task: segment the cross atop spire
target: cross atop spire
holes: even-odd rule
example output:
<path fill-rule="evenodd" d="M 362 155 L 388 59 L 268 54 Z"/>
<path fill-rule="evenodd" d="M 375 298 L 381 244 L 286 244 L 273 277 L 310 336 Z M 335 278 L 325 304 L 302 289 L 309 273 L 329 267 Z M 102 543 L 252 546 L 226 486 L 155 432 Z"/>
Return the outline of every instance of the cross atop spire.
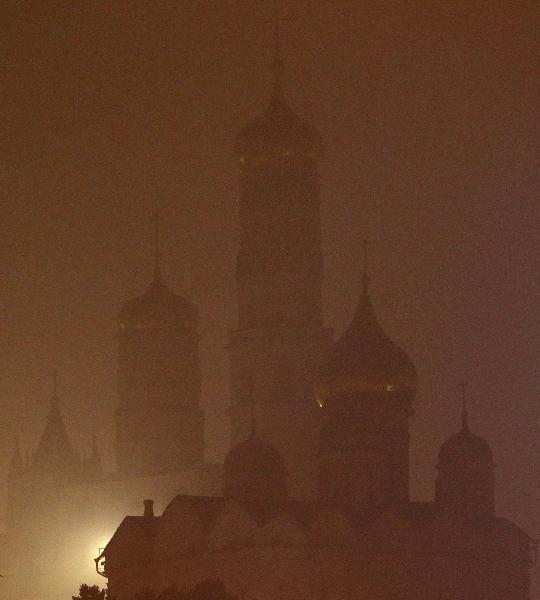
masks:
<path fill-rule="evenodd" d="M 55 399 L 57 397 L 58 377 L 58 370 L 54 369 L 52 373 L 53 390 L 52 394 Z"/>
<path fill-rule="evenodd" d="M 363 241 L 362 247 L 363 251 L 362 281 L 363 292 L 367 294 L 370 279 L 369 276 L 369 263 L 368 261 L 369 257 L 368 253 L 369 249 L 369 242 L 367 238 Z"/>
<path fill-rule="evenodd" d="M 57 368 L 53 369 L 51 376 L 52 378 L 52 387 L 51 404 L 51 408 L 55 409 L 58 405 L 58 378 L 59 376 Z"/>
<path fill-rule="evenodd" d="M 250 405 L 250 437 L 256 437 L 257 435 L 257 427 L 256 414 L 255 407 L 256 409 L 255 403 L 252 398 Z"/>
<path fill-rule="evenodd" d="M 274 97 L 281 95 L 282 91 L 283 62 L 281 55 L 281 23 L 287 20 L 287 19 L 281 17 L 278 2 L 274 3 L 273 20 L 266 22 L 273 26 L 273 60 L 272 64 L 273 80 L 273 91 Z"/>
<path fill-rule="evenodd" d="M 152 217 L 152 221 L 154 228 L 153 250 L 154 252 L 154 275 L 153 277 L 154 283 L 158 283 L 162 281 L 161 268 L 160 236 L 160 211 L 159 211 L 156 203 L 154 202 Z"/>
<path fill-rule="evenodd" d="M 461 414 L 462 424 L 462 431 L 469 431 L 468 422 L 467 399 L 466 395 L 467 385 L 466 381 L 463 380 L 459 382 L 459 386 L 461 390 L 461 394 L 462 410 Z"/>

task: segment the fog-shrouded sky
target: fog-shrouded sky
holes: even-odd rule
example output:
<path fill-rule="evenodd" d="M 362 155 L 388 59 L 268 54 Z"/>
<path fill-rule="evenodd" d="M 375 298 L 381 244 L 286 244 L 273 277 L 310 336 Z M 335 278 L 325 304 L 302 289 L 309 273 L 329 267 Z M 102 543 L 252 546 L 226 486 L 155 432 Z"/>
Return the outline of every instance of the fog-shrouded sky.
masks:
<path fill-rule="evenodd" d="M 236 320 L 234 261 L 237 247 L 238 167 L 233 142 L 241 126 L 264 109 L 269 97 L 272 2 L 259 0 L 153 2 L 140 0 L 2 1 L 0 8 L 0 230 L 0 428 L 1 482 L 17 434 L 25 452 L 35 446 L 48 410 L 52 370 L 58 368 L 61 406 L 75 446 L 87 453 L 94 433 L 111 468 L 116 368 L 115 316 L 123 301 L 145 290 L 152 272 L 152 206 L 161 207 L 163 270 L 170 287 L 192 299 L 200 309 L 208 458 L 220 461 L 229 444 L 226 343 Z M 412 356 L 419 374 L 420 388 L 412 421 L 412 496 L 418 499 L 431 498 L 439 444 L 459 427 L 460 380 L 467 379 L 471 429 L 490 440 L 497 465 L 497 508 L 534 536 L 540 535 L 540 421 L 540 229 L 539 198 L 540 18 L 536 2 L 475 1 L 454 3 L 299 0 L 282 4 L 282 38 L 286 91 L 291 106 L 318 127 L 326 144 L 322 162 L 325 319 L 338 335 L 350 320 L 360 286 L 362 240 L 369 237 L 373 301 L 384 329 Z"/>

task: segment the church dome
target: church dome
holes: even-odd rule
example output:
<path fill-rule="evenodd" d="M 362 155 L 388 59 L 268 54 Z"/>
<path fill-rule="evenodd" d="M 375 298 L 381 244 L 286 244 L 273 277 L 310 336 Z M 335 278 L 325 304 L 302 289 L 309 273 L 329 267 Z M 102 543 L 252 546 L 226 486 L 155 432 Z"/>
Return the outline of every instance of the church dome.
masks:
<path fill-rule="evenodd" d="M 156 269 L 153 280 L 149 288 L 142 295 L 126 301 L 119 312 L 118 321 L 120 330 L 147 330 L 177 327 L 189 330 L 196 330 L 198 319 L 197 310 L 192 303 L 171 291 L 164 282 L 159 269 Z"/>
<path fill-rule="evenodd" d="M 236 141 L 236 148 L 243 166 L 259 165 L 276 159 L 317 156 L 322 150 L 322 140 L 320 134 L 315 127 L 299 116 L 291 109 L 285 100 L 282 87 L 283 65 L 280 55 L 279 38 L 279 32 L 276 28 L 275 35 L 275 51 L 273 65 L 272 97 L 268 106 L 263 113 L 245 126 L 240 132 Z"/>
<path fill-rule="evenodd" d="M 234 499 L 241 503 L 255 505 L 281 504 L 287 501 L 286 467 L 283 459 L 278 451 L 270 444 L 261 440 L 254 431 L 249 438 L 232 448 L 225 458 L 223 477 L 223 496 Z"/>
<path fill-rule="evenodd" d="M 284 157 L 313 156 L 319 155 L 322 150 L 322 140 L 318 130 L 291 110 L 281 93 L 275 93 L 269 105 L 264 113 L 245 126 L 238 135 L 236 143 L 236 149 L 243 165 L 256 165 L 271 160 Z"/>
<path fill-rule="evenodd" d="M 481 437 L 472 433 L 469 429 L 467 422 L 466 414 L 464 413 L 461 431 L 453 435 L 447 440 L 442 445 L 439 452 L 438 459 L 439 464 L 456 464 L 461 465 L 475 463 L 493 463 L 493 454 L 488 442 Z"/>
<path fill-rule="evenodd" d="M 367 289 L 367 281 L 365 281 L 363 291 L 355 314 L 349 327 L 343 335 L 332 347 L 320 365 L 316 383 L 318 399 L 321 406 L 330 398 L 339 394 L 362 393 L 400 393 L 414 394 L 417 387 L 417 375 L 414 365 L 408 355 L 387 336 L 377 320 Z"/>

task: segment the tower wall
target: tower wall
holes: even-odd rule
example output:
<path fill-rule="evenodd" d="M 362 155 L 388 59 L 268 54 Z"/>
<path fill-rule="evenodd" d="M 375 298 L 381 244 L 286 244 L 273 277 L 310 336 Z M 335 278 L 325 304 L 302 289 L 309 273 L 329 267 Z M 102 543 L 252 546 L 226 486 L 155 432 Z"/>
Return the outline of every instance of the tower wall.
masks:
<path fill-rule="evenodd" d="M 323 407 L 323 418 L 318 459 L 318 472 L 319 494 L 324 503 L 336 506 L 352 517 L 366 515 L 389 506 L 404 505 L 409 501 L 409 440 L 408 421 L 410 414 L 409 403 L 405 398 L 389 393 L 383 394 L 378 393 L 352 394 L 346 397 L 333 398 Z"/>
<path fill-rule="evenodd" d="M 320 417 L 313 390 L 314 371 L 330 341 L 330 334 L 322 325 L 322 264 L 319 179 L 316 163 L 310 158 L 281 156 L 243 168 L 240 185 L 240 246 L 237 261 L 237 279 L 239 328 L 231 334 L 230 348 L 231 425 L 233 445 L 241 442 L 249 434 L 253 410 L 256 420 L 258 434 L 273 445 L 284 457 L 288 472 L 291 495 L 296 498 L 311 498 L 315 492 L 315 475 L 314 464 Z"/>
<path fill-rule="evenodd" d="M 200 389 L 200 368 L 198 350 L 198 334 L 176 327 L 121 331 L 118 337 L 119 344 L 118 365 L 118 388 L 119 406 L 116 413 L 118 466 L 121 473 L 132 476 L 161 473 L 180 469 L 202 460 L 204 448 L 204 414 L 199 405 Z"/>

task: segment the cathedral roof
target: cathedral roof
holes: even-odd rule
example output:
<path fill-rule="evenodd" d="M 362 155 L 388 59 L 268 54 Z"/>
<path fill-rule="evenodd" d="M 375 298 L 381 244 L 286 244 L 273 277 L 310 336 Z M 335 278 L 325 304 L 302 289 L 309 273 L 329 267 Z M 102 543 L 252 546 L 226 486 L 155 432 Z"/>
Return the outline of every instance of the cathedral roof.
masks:
<path fill-rule="evenodd" d="M 280 158 L 293 158 L 297 156 L 311 156 L 319 154 L 322 149 L 322 139 L 317 129 L 293 111 L 285 100 L 282 87 L 283 63 L 281 59 L 279 39 L 279 21 L 276 22 L 274 59 L 273 62 L 273 83 L 270 103 L 264 112 L 246 125 L 240 132 L 236 141 L 236 148 L 241 160 L 244 165 L 256 165 Z"/>
<path fill-rule="evenodd" d="M 165 283 L 158 268 L 155 274 L 150 286 L 143 294 L 125 302 L 118 315 L 118 322 L 121 330 L 146 330 L 179 327 L 189 330 L 195 330 L 197 326 L 198 316 L 197 310 L 191 302 L 171 291 Z"/>
<path fill-rule="evenodd" d="M 145 292 L 141 295 L 126 301 L 119 311 L 118 322 L 120 330 L 152 330 L 179 327 L 186 330 L 195 330 L 198 323 L 198 312 L 194 305 L 188 300 L 172 292 L 165 282 L 162 274 L 160 262 L 160 249 L 159 214 L 157 210 L 153 214 L 154 232 L 154 271 L 151 283 Z"/>
<path fill-rule="evenodd" d="M 378 321 L 373 308 L 366 279 L 364 283 L 363 290 L 353 320 L 348 328 L 332 347 L 320 365 L 316 385 L 320 404 L 324 404 L 329 398 L 338 394 L 380 392 L 403 392 L 414 393 L 417 386 L 417 375 L 414 365 L 408 355 L 386 335 Z"/>
<path fill-rule="evenodd" d="M 281 92 L 274 94 L 266 110 L 242 129 L 237 138 L 236 149 L 244 165 L 257 164 L 277 158 L 313 155 L 319 154 L 322 149 L 322 139 L 318 131 L 304 119 L 297 115 L 288 105 Z"/>
<path fill-rule="evenodd" d="M 459 432 L 453 435 L 443 443 L 439 451 L 438 460 L 439 465 L 444 464 L 456 464 L 461 465 L 479 462 L 488 463 L 493 463 L 493 454 L 488 442 L 481 437 L 472 433 L 469 429 L 466 410 L 462 412 L 462 427 Z"/>

